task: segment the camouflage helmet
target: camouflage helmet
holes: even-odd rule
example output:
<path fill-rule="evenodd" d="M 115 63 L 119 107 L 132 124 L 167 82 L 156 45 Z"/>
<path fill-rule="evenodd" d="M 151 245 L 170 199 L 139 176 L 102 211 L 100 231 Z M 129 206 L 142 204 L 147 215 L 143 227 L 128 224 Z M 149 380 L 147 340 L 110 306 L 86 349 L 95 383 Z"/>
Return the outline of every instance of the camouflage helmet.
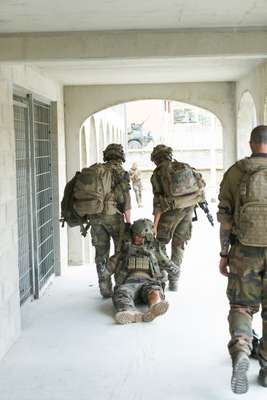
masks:
<path fill-rule="evenodd" d="M 137 219 L 133 224 L 131 230 L 132 230 L 132 234 L 136 234 L 141 237 L 150 242 L 151 241 L 153 240 L 153 224 L 151 220 L 147 219 Z"/>
<path fill-rule="evenodd" d="M 103 160 L 105 161 L 116 160 L 120 160 L 123 162 L 125 162 L 125 155 L 124 150 L 121 144 L 120 144 L 113 143 L 109 144 L 103 152 Z"/>
<path fill-rule="evenodd" d="M 151 161 L 154 162 L 158 160 L 172 160 L 172 148 L 162 144 L 160 144 L 153 148 L 153 150 L 151 154 Z"/>

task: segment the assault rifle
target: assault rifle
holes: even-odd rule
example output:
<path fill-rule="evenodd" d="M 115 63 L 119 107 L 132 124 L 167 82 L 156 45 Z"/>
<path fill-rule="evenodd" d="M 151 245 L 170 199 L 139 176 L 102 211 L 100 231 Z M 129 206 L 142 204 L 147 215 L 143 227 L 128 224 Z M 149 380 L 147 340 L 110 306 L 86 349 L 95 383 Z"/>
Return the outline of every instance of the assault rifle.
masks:
<path fill-rule="evenodd" d="M 194 217 L 192 219 L 193 222 L 198 220 L 197 211 L 196 213 L 196 208 L 199 206 L 204 212 L 205 213 L 208 220 L 212 226 L 214 226 L 214 222 L 213 217 L 209 210 L 207 201 L 203 201 L 203 202 L 198 203 L 198 205 L 194 207 Z"/>

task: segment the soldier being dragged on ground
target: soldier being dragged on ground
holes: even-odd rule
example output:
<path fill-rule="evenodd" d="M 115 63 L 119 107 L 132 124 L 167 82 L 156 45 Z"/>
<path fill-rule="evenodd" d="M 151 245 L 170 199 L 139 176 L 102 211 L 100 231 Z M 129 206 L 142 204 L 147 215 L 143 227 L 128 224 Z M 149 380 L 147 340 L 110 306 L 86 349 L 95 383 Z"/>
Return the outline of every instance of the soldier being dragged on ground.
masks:
<path fill-rule="evenodd" d="M 166 270 L 170 274 L 177 274 L 177 267 L 161 250 L 157 242 L 153 236 L 153 222 L 147 219 L 140 219 L 135 221 L 131 228 L 131 235 L 129 240 L 125 241 L 120 256 L 111 257 L 111 264 L 109 268 L 115 270 L 115 278 L 116 284 L 113 297 L 113 302 L 116 312 L 115 319 L 117 323 L 122 324 L 145 321 L 151 321 L 158 316 L 164 314 L 168 308 L 168 303 L 165 299 L 164 292 L 164 286 L 162 270 Z M 137 303 L 145 304 L 149 307 L 144 313 L 136 308 Z"/>
<path fill-rule="evenodd" d="M 177 287 L 183 256 L 185 245 L 191 237 L 192 223 L 192 216 L 194 208 L 198 203 L 202 203 L 205 199 L 204 192 L 205 183 L 200 173 L 189 165 L 172 159 L 172 148 L 161 144 L 155 147 L 151 154 L 151 160 L 155 163 L 156 167 L 151 178 L 153 193 L 154 234 L 159 242 L 163 251 L 166 251 L 165 246 L 171 241 L 172 248 L 171 259 L 177 266 L 177 275 L 169 275 L 169 290 L 173 291 L 177 291 Z"/>
<path fill-rule="evenodd" d="M 136 201 L 139 208 L 142 207 L 142 190 L 141 173 L 138 169 L 137 167 L 137 163 L 135 161 L 132 165 L 131 169 L 129 170 L 130 180 L 131 178 L 132 187 L 135 193 Z"/>

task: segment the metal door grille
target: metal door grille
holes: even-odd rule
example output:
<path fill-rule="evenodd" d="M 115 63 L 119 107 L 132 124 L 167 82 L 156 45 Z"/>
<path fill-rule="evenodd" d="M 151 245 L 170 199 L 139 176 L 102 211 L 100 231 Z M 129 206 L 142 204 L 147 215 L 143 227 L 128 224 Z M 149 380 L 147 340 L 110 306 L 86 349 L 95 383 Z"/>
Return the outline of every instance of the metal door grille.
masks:
<path fill-rule="evenodd" d="M 37 253 L 37 270 L 36 277 L 38 286 L 38 290 L 42 288 L 49 278 L 54 272 L 54 251 L 53 228 L 53 213 L 52 182 L 51 159 L 51 145 L 50 122 L 50 108 L 48 105 L 35 101 L 33 103 L 33 127 L 34 163 L 35 199 L 34 199 L 36 211 L 36 229 L 37 233 L 36 237 Z"/>
<path fill-rule="evenodd" d="M 28 108 L 25 104 L 15 105 L 14 106 L 14 122 L 16 145 L 16 172 L 17 194 L 17 207 L 18 229 L 18 256 L 19 278 L 20 299 L 21 304 L 26 301 L 28 297 L 32 295 L 33 291 L 33 275 L 32 252 L 31 230 L 30 213 L 31 206 L 30 201 L 30 186 L 29 163 L 29 149 L 28 126 Z"/>

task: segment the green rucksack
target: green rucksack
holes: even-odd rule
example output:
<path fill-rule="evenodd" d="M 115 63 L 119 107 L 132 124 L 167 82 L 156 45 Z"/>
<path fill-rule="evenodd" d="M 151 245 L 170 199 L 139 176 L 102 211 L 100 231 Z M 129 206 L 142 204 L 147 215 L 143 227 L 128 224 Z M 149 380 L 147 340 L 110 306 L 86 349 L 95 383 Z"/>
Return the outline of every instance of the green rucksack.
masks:
<path fill-rule="evenodd" d="M 87 168 L 83 168 L 81 172 L 77 177 L 73 189 L 74 204 L 73 205 L 75 211 L 82 218 L 103 213 L 112 193 L 113 185 L 112 168 L 111 168 L 104 164 L 97 163 Z"/>
<path fill-rule="evenodd" d="M 80 226 L 81 235 L 86 236 L 89 227 L 88 222 L 86 217 L 82 217 L 78 214 L 74 208 L 74 195 L 73 197 L 74 191 L 73 191 L 76 181 L 80 174 L 79 170 L 72 179 L 65 186 L 63 198 L 61 202 L 61 217 L 60 222 L 62 223 L 62 227 L 64 227 L 65 221 L 69 227 L 75 227 Z"/>
<path fill-rule="evenodd" d="M 203 199 L 203 191 L 205 184 L 200 174 L 187 164 L 179 162 L 175 160 L 171 162 L 167 161 L 163 162 L 157 167 L 155 176 L 160 180 L 160 185 L 167 201 L 173 208 L 183 208 L 196 205 L 200 201 Z"/>
<path fill-rule="evenodd" d="M 235 207 L 235 232 L 239 241 L 244 245 L 256 247 L 267 247 L 267 167 L 251 165 L 249 159 L 239 161 L 238 165 L 244 173 L 241 180 Z"/>

